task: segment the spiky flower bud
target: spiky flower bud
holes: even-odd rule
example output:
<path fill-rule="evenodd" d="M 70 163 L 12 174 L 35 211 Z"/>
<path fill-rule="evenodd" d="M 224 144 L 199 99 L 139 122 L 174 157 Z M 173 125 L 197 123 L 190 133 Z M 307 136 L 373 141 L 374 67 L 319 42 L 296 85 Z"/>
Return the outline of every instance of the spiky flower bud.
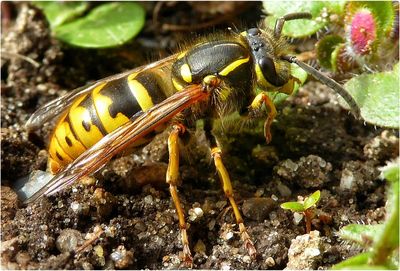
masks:
<path fill-rule="evenodd" d="M 366 9 L 360 9 L 356 12 L 355 12 L 352 18 L 348 29 L 349 29 L 350 46 L 354 54 L 362 56 L 367 55 L 372 53 L 374 48 L 374 44 L 377 38 L 377 25 L 374 16 L 370 10 Z"/>

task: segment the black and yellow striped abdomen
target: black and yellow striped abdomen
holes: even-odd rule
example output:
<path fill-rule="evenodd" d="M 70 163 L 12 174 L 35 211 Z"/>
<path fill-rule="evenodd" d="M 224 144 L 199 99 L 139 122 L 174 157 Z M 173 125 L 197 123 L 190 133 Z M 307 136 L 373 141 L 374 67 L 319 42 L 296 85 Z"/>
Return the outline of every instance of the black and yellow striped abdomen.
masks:
<path fill-rule="evenodd" d="M 129 121 L 137 113 L 141 111 L 146 111 L 154 105 L 165 99 L 167 91 L 163 89 L 162 81 L 157 74 L 150 71 L 136 73 L 100 84 L 90 92 L 76 99 L 59 121 L 52 136 L 49 149 L 50 159 L 50 167 L 53 173 L 71 162 L 106 135 Z M 147 138 L 139 141 L 135 145 L 143 144 L 151 140 Z"/>

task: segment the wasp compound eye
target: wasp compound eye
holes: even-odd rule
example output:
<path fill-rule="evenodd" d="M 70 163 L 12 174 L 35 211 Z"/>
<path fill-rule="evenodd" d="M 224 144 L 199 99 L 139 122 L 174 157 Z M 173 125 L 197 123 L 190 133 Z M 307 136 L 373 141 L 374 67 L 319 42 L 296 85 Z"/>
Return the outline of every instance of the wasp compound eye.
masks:
<path fill-rule="evenodd" d="M 265 56 L 266 57 L 262 57 L 258 62 L 259 65 L 263 75 L 266 80 L 275 86 L 280 86 L 284 84 L 284 82 L 281 82 L 281 81 L 276 72 L 275 65 L 272 58 Z"/>

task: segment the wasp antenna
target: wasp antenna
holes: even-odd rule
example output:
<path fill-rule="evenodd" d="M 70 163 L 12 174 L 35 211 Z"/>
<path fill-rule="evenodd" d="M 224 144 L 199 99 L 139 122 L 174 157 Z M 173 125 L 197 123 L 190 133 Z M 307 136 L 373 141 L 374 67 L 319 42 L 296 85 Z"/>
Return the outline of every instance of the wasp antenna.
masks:
<path fill-rule="evenodd" d="M 295 13 L 291 13 L 277 19 L 274 29 L 274 37 L 279 38 L 281 35 L 282 30 L 285 22 L 287 21 L 299 19 L 311 19 L 312 17 L 311 13 L 307 12 L 297 12 Z"/>
<path fill-rule="evenodd" d="M 294 56 L 283 56 L 282 59 L 287 61 L 291 63 L 294 63 L 300 67 L 308 73 L 324 84 L 328 86 L 341 96 L 349 105 L 352 112 L 356 119 L 361 119 L 360 109 L 356 102 L 346 89 L 341 85 L 334 80 L 328 77 L 322 73 L 311 66 L 299 60 Z"/>

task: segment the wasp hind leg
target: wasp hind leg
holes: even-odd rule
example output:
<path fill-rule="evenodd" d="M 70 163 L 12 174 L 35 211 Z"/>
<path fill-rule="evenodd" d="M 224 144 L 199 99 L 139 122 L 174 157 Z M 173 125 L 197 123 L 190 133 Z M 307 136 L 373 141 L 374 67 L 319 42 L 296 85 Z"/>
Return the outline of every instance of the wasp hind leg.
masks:
<path fill-rule="evenodd" d="M 212 126 L 210 122 L 206 120 L 205 126 L 205 130 L 206 136 L 209 141 L 211 150 L 211 154 L 220 179 L 223 190 L 231 205 L 235 216 L 236 222 L 239 227 L 240 236 L 248 253 L 252 258 L 256 258 L 256 250 L 244 224 L 244 222 L 240 212 L 234 198 L 232 184 L 228 173 L 222 161 L 221 157 L 222 153 L 221 149 L 217 146 L 217 142 L 211 131 Z"/>
<path fill-rule="evenodd" d="M 169 158 L 169 162 L 167 171 L 166 176 L 166 181 L 169 185 L 169 190 L 177 212 L 179 223 L 181 237 L 183 248 L 183 260 L 186 266 L 192 267 L 192 258 L 189 246 L 184 212 L 182 207 L 180 201 L 177 188 L 179 175 L 179 142 L 178 142 L 180 135 L 184 134 L 185 130 L 184 126 L 180 124 L 173 125 L 173 129 L 169 136 L 168 141 Z"/>

